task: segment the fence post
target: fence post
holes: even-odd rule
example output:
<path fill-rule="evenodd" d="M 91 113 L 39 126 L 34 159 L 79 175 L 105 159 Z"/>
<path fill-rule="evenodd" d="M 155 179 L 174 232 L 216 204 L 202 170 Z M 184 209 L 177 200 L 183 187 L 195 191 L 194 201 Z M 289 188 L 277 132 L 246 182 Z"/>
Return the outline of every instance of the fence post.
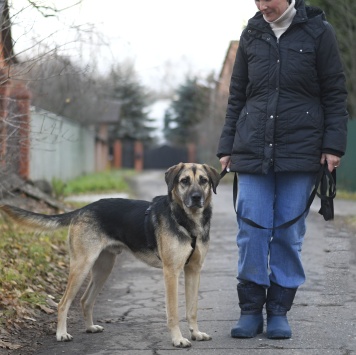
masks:
<path fill-rule="evenodd" d="M 193 143 L 189 143 L 187 144 L 188 156 L 188 163 L 192 163 L 196 162 L 196 145 Z"/>
<path fill-rule="evenodd" d="M 31 96 L 29 90 L 28 91 L 24 85 L 19 84 L 13 87 L 11 91 L 11 99 L 15 101 L 16 110 L 16 114 L 19 118 L 18 123 L 19 121 L 19 158 L 20 156 L 19 163 L 18 172 L 21 177 L 25 179 L 29 178 L 30 151 L 30 100 Z"/>
<path fill-rule="evenodd" d="M 122 166 L 122 143 L 121 141 L 117 139 L 114 143 L 113 156 L 113 164 L 115 169 L 120 169 Z"/>

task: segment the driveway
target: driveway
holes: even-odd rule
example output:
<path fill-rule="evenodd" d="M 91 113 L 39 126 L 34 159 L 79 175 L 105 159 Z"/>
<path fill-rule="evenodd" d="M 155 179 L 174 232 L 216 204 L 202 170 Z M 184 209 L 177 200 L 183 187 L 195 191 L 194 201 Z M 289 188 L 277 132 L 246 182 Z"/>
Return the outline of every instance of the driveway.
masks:
<path fill-rule="evenodd" d="M 99 324 L 105 327 L 104 333 L 89 334 L 83 333 L 84 325 L 79 312 L 79 297 L 68 314 L 69 332 L 75 337 L 71 343 L 57 343 L 53 334 L 41 340 L 42 346 L 35 352 L 42 355 L 77 354 L 104 355 L 108 354 L 143 355 L 199 354 L 210 355 L 251 354 L 262 355 L 289 354 L 322 355 L 326 354 L 339 355 L 354 354 L 356 347 L 356 238 L 346 227 L 342 215 L 354 213 L 355 204 L 351 203 L 345 207 L 346 214 L 337 212 L 336 222 L 325 222 L 321 216 L 315 212 L 317 207 L 312 209 L 308 218 L 307 233 L 303 250 L 303 257 L 308 281 L 298 290 L 294 305 L 289 315 L 294 337 L 289 340 L 268 340 L 264 334 L 253 339 L 240 340 L 230 338 L 230 329 L 239 315 L 235 273 L 237 262 L 237 248 L 235 243 L 236 225 L 232 201 L 232 185 L 220 184 L 214 197 L 214 212 L 211 231 L 211 246 L 201 276 L 198 317 L 201 330 L 210 334 L 214 339 L 206 342 L 193 342 L 191 349 L 176 349 L 172 347 L 169 334 L 166 327 L 164 289 L 161 270 L 148 267 L 128 254 L 118 257 L 114 270 L 98 298 L 94 311 L 94 317 Z M 163 171 L 148 171 L 136 177 L 134 183 L 137 198 L 150 200 L 153 196 L 166 193 Z M 184 300 L 183 279 L 180 280 L 180 309 L 182 334 L 188 336 L 189 332 L 184 317 Z"/>

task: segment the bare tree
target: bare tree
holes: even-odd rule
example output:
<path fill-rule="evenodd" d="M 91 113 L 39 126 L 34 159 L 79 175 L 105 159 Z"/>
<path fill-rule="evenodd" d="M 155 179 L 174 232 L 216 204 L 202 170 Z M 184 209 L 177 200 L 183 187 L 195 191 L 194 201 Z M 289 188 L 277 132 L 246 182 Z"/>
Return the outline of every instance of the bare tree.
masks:
<path fill-rule="evenodd" d="M 57 114 L 77 121 L 83 124 L 90 124 L 97 121 L 103 109 L 103 97 L 104 95 L 101 81 L 98 75 L 89 68 L 81 68 L 71 62 L 70 58 L 52 55 L 45 60 L 35 63 L 32 68 L 27 74 L 23 76 L 26 80 L 32 95 L 32 104 L 35 106 Z"/>
<path fill-rule="evenodd" d="M 34 83 L 45 79 L 45 75 L 41 77 L 35 75 L 35 70 L 47 63 L 45 67 L 54 69 L 46 71 L 48 78 L 56 76 L 62 78 L 77 77 L 71 81 L 77 83 L 83 81 L 78 79 L 82 73 L 88 73 L 88 68 L 80 70 L 68 60 L 61 60 L 64 53 L 71 54 L 80 52 L 79 42 L 95 37 L 95 29 L 90 25 L 84 25 L 66 24 L 62 19 L 63 13 L 82 2 L 75 0 L 62 1 L 60 9 L 48 1 L 12 0 L 0 0 L 0 37 L 1 41 L 0 52 L 0 177 L 1 183 L 0 190 L 10 190 L 18 184 L 15 176 L 26 176 L 26 170 L 29 145 L 28 143 L 30 126 L 29 117 L 30 98 L 31 96 L 29 88 Z M 49 24 L 53 22 L 56 26 L 48 26 L 45 31 L 38 31 L 35 25 L 37 20 L 36 16 L 46 20 Z M 58 28 L 71 34 L 59 41 L 60 34 Z M 74 95 L 66 98 L 65 102 L 67 106 L 75 100 Z M 84 83 L 88 85 L 89 80 Z"/>

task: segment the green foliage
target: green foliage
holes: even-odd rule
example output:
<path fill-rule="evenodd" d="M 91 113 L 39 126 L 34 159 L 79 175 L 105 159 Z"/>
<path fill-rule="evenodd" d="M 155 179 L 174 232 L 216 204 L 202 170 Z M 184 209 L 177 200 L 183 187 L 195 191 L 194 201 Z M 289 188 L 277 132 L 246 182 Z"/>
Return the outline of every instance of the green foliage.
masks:
<path fill-rule="evenodd" d="M 343 190 L 337 190 L 337 195 L 336 199 L 337 198 L 348 200 L 351 200 L 356 201 L 356 192 L 352 192 Z"/>
<path fill-rule="evenodd" d="M 120 169 L 122 170 L 107 171 L 98 173 L 90 174 L 68 181 L 65 186 L 64 191 L 65 196 L 76 194 L 91 192 L 102 192 L 106 191 L 125 192 L 129 192 L 129 185 L 126 179 L 136 173 L 132 170 L 128 170 Z"/>
<path fill-rule="evenodd" d="M 121 65 L 112 68 L 110 74 L 106 80 L 110 83 L 107 95 L 112 99 L 118 101 L 120 105 L 120 113 L 117 125 L 112 132 L 113 137 L 123 139 L 130 139 L 146 141 L 151 141 L 151 132 L 155 129 L 149 126 L 154 121 L 148 117 L 147 108 L 151 104 L 151 99 L 145 87 L 141 85 L 132 66 L 133 65 Z"/>
<path fill-rule="evenodd" d="M 57 178 L 53 178 L 51 183 L 54 194 L 56 198 L 61 198 L 64 194 L 65 189 L 66 185 L 62 180 Z"/>
<path fill-rule="evenodd" d="M 165 138 L 169 141 L 180 144 L 183 144 L 196 141 L 196 127 L 203 119 L 206 116 L 209 105 L 209 99 L 210 89 L 209 87 L 198 83 L 198 78 L 187 78 L 184 84 L 179 87 L 176 94 L 178 99 L 173 102 L 165 114 Z"/>

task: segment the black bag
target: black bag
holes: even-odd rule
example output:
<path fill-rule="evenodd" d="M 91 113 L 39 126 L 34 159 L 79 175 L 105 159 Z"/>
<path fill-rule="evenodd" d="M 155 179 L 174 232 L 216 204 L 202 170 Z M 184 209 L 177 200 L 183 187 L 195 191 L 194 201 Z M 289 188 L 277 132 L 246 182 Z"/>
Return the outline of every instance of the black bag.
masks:
<path fill-rule="evenodd" d="M 333 200 L 336 195 L 336 168 L 330 173 L 327 166 L 327 162 L 323 167 L 323 173 L 320 179 L 320 192 L 317 191 L 317 194 L 321 200 L 321 207 L 319 213 L 324 217 L 325 221 L 332 220 L 334 219 L 334 207 Z"/>

